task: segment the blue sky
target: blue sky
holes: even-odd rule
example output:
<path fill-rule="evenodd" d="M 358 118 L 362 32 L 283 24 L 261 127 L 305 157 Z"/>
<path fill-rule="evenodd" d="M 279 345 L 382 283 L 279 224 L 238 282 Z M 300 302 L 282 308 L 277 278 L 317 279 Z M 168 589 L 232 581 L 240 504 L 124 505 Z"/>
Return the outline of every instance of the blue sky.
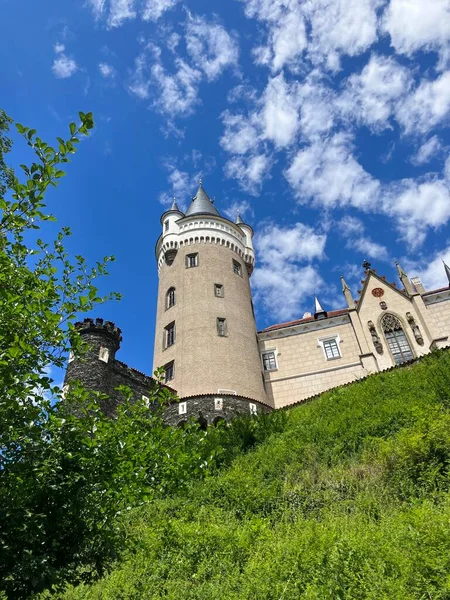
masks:
<path fill-rule="evenodd" d="M 37 129 L 47 142 L 64 133 L 79 110 L 93 112 L 97 128 L 67 168 L 68 175 L 48 199 L 60 225 L 70 225 L 74 232 L 68 248 L 92 261 L 105 255 L 116 255 L 110 277 L 101 282 L 101 289 L 121 291 L 124 300 L 101 308 L 98 315 L 115 321 L 123 330 L 124 340 L 120 359 L 144 371 L 151 371 L 157 279 L 154 246 L 160 232 L 159 217 L 174 195 L 185 208 L 200 178 L 222 214 L 234 219 L 237 209 L 254 228 L 258 265 L 252 277 L 259 328 L 301 316 L 313 307 L 314 291 L 327 309 L 344 306 L 338 278 L 342 273 L 356 294 L 362 274 L 361 261 L 368 258 L 378 272 L 395 281 L 394 260 L 399 260 L 410 276 L 419 275 L 428 288 L 446 285 L 441 259 L 450 262 L 449 220 L 450 216 L 450 4 L 448 0 L 235 0 L 216 2 L 201 0 L 89 0 L 77 2 L 2 0 L 1 73 L 2 107 L 17 121 Z M 13 154 L 14 164 L 30 158 L 19 140 Z"/>

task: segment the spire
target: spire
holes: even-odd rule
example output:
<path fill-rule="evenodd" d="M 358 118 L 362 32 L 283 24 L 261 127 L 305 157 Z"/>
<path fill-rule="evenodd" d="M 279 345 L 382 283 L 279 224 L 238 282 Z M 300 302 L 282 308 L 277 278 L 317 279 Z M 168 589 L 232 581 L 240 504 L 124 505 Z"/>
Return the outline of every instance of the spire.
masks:
<path fill-rule="evenodd" d="M 446 264 L 444 260 L 443 259 L 443 263 L 446 275 L 450 286 L 450 269 L 448 265 Z"/>
<path fill-rule="evenodd" d="M 184 216 L 189 216 L 197 214 L 208 214 L 218 216 L 220 216 L 217 210 L 206 192 L 203 188 L 202 184 L 202 180 L 200 178 L 198 190 L 193 198 L 191 203 Z"/>
<path fill-rule="evenodd" d="M 177 204 L 176 199 L 174 196 L 172 205 L 170 209 L 171 211 L 175 211 L 180 212 L 180 210 Z"/>
<path fill-rule="evenodd" d="M 396 265 L 399 278 L 403 285 L 407 294 L 410 296 L 414 294 L 414 292 L 410 281 L 407 275 L 403 270 L 400 265 L 398 261 L 396 261 Z"/>
<path fill-rule="evenodd" d="M 343 276 L 339 277 L 341 278 L 342 291 L 346 299 L 349 308 L 354 308 L 355 306 L 354 300 L 352 296 L 351 291 Z"/>
<path fill-rule="evenodd" d="M 237 212 L 237 215 L 235 223 L 238 224 L 243 224 L 244 222 L 239 212 Z"/>
<path fill-rule="evenodd" d="M 315 303 L 314 318 L 316 320 L 323 319 L 327 317 L 327 312 L 322 308 L 321 304 L 316 295 L 314 295 L 314 305 Z"/>

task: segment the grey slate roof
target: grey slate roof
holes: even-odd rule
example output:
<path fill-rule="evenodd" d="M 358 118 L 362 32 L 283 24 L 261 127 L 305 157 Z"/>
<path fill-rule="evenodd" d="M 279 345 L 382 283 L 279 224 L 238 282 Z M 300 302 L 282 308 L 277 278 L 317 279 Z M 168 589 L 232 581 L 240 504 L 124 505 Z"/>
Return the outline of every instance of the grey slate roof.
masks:
<path fill-rule="evenodd" d="M 191 216 L 197 214 L 209 214 L 217 216 L 221 216 L 220 215 L 202 186 L 202 184 L 200 181 L 198 190 L 186 212 L 184 216 Z"/>

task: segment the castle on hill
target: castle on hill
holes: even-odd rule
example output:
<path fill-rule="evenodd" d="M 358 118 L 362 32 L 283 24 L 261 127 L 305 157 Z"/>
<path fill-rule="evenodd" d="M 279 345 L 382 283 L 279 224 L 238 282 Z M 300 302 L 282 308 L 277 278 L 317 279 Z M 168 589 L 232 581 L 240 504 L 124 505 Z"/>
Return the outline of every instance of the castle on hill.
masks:
<path fill-rule="evenodd" d="M 301 319 L 270 326 L 258 332 L 256 327 L 250 282 L 255 263 L 252 227 L 238 216 L 235 223 L 221 216 L 200 182 L 198 190 L 184 214 L 175 203 L 161 215 L 162 232 L 156 244 L 156 257 L 159 280 L 153 369 L 163 366 L 166 385 L 175 390 L 180 400 L 168 407 L 166 416 L 170 423 L 180 425 L 193 416 L 205 425 L 240 414 L 257 414 L 300 402 L 321 392 L 409 361 L 450 344 L 450 269 L 444 264 L 449 287 L 426 291 L 417 277 L 410 279 L 397 262 L 400 287 L 377 274 L 368 261 L 363 264 L 365 273 L 358 299 L 354 299 L 343 277 L 341 281 L 346 307 L 328 312 L 314 297 L 314 313 L 305 313 Z M 84 358 L 69 358 L 65 384 L 78 379 L 88 388 L 108 394 L 110 400 L 106 409 L 113 414 L 115 404 L 120 401 L 116 388 L 121 384 L 128 385 L 137 396 L 145 398 L 155 383 L 151 377 L 126 365 L 115 358 L 121 339 L 121 332 L 113 323 L 86 319 L 76 325 L 90 347 Z"/>

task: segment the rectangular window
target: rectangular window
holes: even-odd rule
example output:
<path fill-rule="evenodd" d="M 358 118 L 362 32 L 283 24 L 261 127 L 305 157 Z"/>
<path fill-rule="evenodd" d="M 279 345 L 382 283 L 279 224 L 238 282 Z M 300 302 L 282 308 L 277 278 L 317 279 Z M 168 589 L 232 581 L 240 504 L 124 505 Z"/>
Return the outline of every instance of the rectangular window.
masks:
<path fill-rule="evenodd" d="M 145 396 L 147 395 L 142 395 L 141 398 L 146 407 L 149 407 L 150 403 L 149 397 Z"/>
<path fill-rule="evenodd" d="M 257 408 L 256 404 L 250 403 L 249 406 L 250 414 L 255 415 L 257 414 Z"/>
<path fill-rule="evenodd" d="M 240 276 L 242 276 L 242 268 L 241 264 L 237 261 L 233 259 L 233 269 L 234 273 Z"/>
<path fill-rule="evenodd" d="M 165 348 L 167 348 L 171 346 L 175 343 L 175 322 L 172 322 L 172 323 L 166 326 L 165 329 Z"/>
<path fill-rule="evenodd" d="M 215 398 L 215 410 L 222 410 L 223 408 L 223 399 L 221 398 Z"/>
<path fill-rule="evenodd" d="M 275 352 L 273 351 L 262 352 L 262 357 L 263 361 L 264 371 L 270 371 L 277 370 L 277 363 L 276 361 Z"/>
<path fill-rule="evenodd" d="M 323 348 L 325 355 L 327 359 L 328 360 L 340 357 L 340 353 L 338 343 L 336 339 L 331 339 L 323 341 Z"/>
<path fill-rule="evenodd" d="M 174 361 L 171 361 L 171 362 L 167 364 L 164 366 L 165 374 L 165 383 L 167 383 L 172 380 L 174 379 Z"/>
<path fill-rule="evenodd" d="M 109 357 L 109 351 L 107 348 L 103 347 L 101 347 L 99 353 L 99 360 L 104 361 L 102 362 L 108 363 Z"/>
<path fill-rule="evenodd" d="M 227 334 L 227 326 L 226 319 L 224 318 L 217 318 L 217 332 L 219 336 L 226 336 Z"/>
<path fill-rule="evenodd" d="M 221 284 L 214 284 L 215 296 L 218 297 L 224 297 L 224 286 Z"/>
<path fill-rule="evenodd" d="M 185 402 L 180 402 L 179 405 L 179 415 L 182 415 L 187 413 L 187 403 Z"/>
<path fill-rule="evenodd" d="M 194 254 L 190 254 L 186 255 L 186 268 L 190 268 L 197 267 L 198 265 L 198 253 L 192 253 Z"/>
<path fill-rule="evenodd" d="M 164 224 L 165 228 L 165 231 L 168 231 L 169 229 L 169 220 L 166 220 Z"/>

